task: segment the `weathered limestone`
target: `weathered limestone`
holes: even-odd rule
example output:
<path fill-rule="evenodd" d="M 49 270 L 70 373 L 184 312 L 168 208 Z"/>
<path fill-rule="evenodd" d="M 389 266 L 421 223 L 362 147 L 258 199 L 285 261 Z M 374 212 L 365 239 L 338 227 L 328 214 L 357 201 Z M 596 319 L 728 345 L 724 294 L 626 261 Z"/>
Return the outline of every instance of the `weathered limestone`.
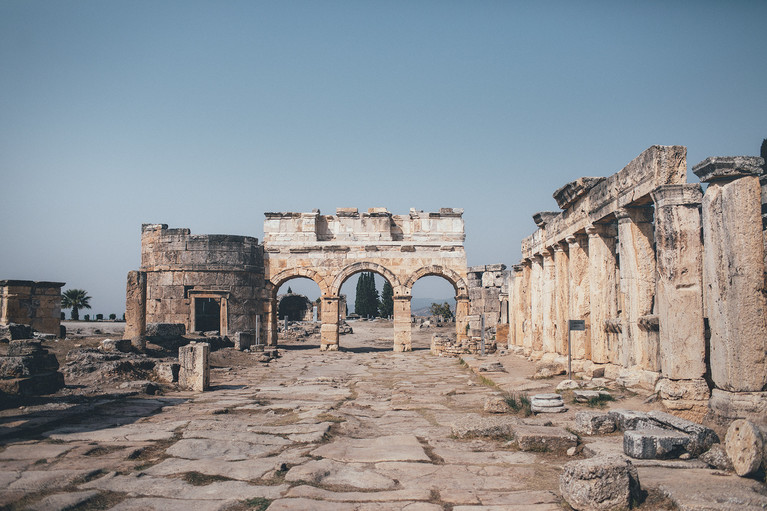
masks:
<path fill-rule="evenodd" d="M 190 344 L 179 348 L 179 361 L 180 367 L 178 380 L 179 387 L 194 391 L 201 392 L 208 390 L 210 385 L 210 370 L 209 361 L 210 345 L 207 343 L 190 343 Z"/>
<path fill-rule="evenodd" d="M 555 335 L 554 350 L 561 355 L 567 355 L 569 307 L 569 283 L 568 272 L 569 260 L 566 242 L 560 242 L 554 246 L 554 271 L 555 275 L 554 280 L 554 303 L 555 311 L 554 315 Z"/>
<path fill-rule="evenodd" d="M 588 237 L 584 234 L 567 236 L 569 258 L 568 263 L 569 287 L 569 319 L 584 320 L 587 328 L 583 331 L 571 332 L 572 354 L 572 359 L 591 359 L 591 341 L 590 332 L 591 321 L 589 265 L 588 246 Z"/>
<path fill-rule="evenodd" d="M 617 294 L 616 271 L 617 267 L 615 245 L 616 230 L 614 224 L 595 224 L 587 227 L 586 232 L 589 238 L 588 243 L 589 265 L 591 340 L 591 360 L 596 363 L 607 363 L 615 361 L 615 347 L 610 345 L 606 325 L 607 321 L 617 316 Z"/>
<path fill-rule="evenodd" d="M 64 378 L 62 373 L 58 371 L 59 364 L 55 356 L 47 352 L 42 346 L 41 341 L 29 339 L 9 340 L 7 356 L 0 357 L 0 397 L 4 394 L 30 396 L 28 395 L 50 394 L 55 392 L 64 386 Z"/>
<path fill-rule="evenodd" d="M 399 352 L 412 351 L 411 338 L 411 296 L 394 296 L 394 351 Z"/>
<path fill-rule="evenodd" d="M 514 346 L 520 347 L 523 346 L 524 332 L 524 323 L 525 297 L 527 289 L 524 286 L 524 265 L 513 265 L 513 271 L 511 295 L 511 304 L 512 310 L 511 315 L 509 347 Z"/>
<path fill-rule="evenodd" d="M 321 344 L 320 349 L 323 351 L 337 351 L 339 346 L 339 298 L 336 296 L 322 296 L 321 319 L 322 323 L 321 328 Z"/>
<path fill-rule="evenodd" d="M 754 473 L 763 464 L 764 458 L 764 440 L 762 432 L 756 425 L 748 421 L 740 419 L 731 423 L 727 431 L 725 441 L 725 449 L 737 475 L 744 476 Z"/>
<path fill-rule="evenodd" d="M 651 314 L 655 296 L 655 276 L 656 270 L 654 244 L 653 211 L 652 207 L 629 207 L 618 210 L 618 218 L 620 270 L 620 286 L 622 298 L 623 324 L 621 338 L 621 365 L 625 367 L 639 366 L 643 370 L 658 371 L 657 347 L 652 343 L 657 339 L 647 331 L 640 328 L 639 323 L 640 318 Z"/>
<path fill-rule="evenodd" d="M 543 272 L 541 276 L 542 306 L 542 351 L 546 353 L 551 353 L 556 351 L 557 326 L 556 319 L 556 284 L 555 280 L 556 274 L 554 263 L 554 254 L 553 250 L 545 250 L 542 252 L 543 262 Z"/>
<path fill-rule="evenodd" d="M 617 456 L 611 457 L 599 456 L 588 459 L 569 462 L 564 467 L 560 479 L 560 491 L 563 497 L 574 509 L 586 511 L 613 511 L 630 508 L 632 500 L 639 497 L 640 483 L 636 468 L 629 461 Z"/>
<path fill-rule="evenodd" d="M 762 199 L 759 179 L 762 169 L 763 159 L 756 157 L 721 157 L 707 159 L 694 167 L 694 172 L 708 185 L 702 204 L 704 248 L 704 277 L 707 313 L 711 335 L 710 344 L 711 376 L 717 388 L 731 392 L 757 392 L 767 390 L 767 294 L 765 284 L 765 256 L 761 213 Z"/>
<path fill-rule="evenodd" d="M 533 286 L 533 273 L 532 269 L 533 265 L 532 260 L 527 259 L 522 262 L 523 271 L 522 276 L 522 291 L 520 299 L 522 309 L 522 316 L 523 334 L 522 345 L 524 354 L 528 356 L 532 353 L 533 340 L 534 336 L 533 332 L 532 305 L 534 291 Z"/>
<path fill-rule="evenodd" d="M 532 356 L 539 360 L 543 354 L 543 338 L 544 316 L 543 291 L 543 256 L 537 256 L 532 259 L 530 288 L 531 308 L 531 322 Z"/>
<path fill-rule="evenodd" d="M 125 330 L 124 337 L 131 340 L 131 343 L 137 348 L 141 350 L 145 349 L 146 320 L 147 273 L 142 271 L 129 271 L 127 278 L 125 323 Z"/>
<path fill-rule="evenodd" d="M 53 282 L 42 282 L 23 280 L 0 280 L 0 326 L 6 326 L 12 323 L 28 325 L 38 332 L 59 335 L 60 331 L 61 311 L 61 288 L 65 283 Z"/>

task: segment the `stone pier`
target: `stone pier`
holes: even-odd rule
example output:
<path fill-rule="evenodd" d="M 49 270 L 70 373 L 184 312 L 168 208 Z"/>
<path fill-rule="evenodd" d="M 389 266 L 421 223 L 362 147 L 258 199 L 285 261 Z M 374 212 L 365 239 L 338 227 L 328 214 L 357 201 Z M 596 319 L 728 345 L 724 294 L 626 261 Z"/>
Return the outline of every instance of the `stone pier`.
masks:
<path fill-rule="evenodd" d="M 210 385 L 210 368 L 209 363 L 210 345 L 207 343 L 190 343 L 190 344 L 179 348 L 179 387 L 190 390 L 201 392 L 208 390 Z"/>

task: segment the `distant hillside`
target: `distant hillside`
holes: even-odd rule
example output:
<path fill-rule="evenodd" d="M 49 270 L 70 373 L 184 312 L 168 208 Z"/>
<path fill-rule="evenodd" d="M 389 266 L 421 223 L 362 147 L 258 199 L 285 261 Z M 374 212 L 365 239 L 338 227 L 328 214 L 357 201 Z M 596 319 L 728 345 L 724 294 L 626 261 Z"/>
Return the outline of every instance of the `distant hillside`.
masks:
<path fill-rule="evenodd" d="M 450 305 L 452 311 L 455 312 L 455 299 L 452 297 L 448 298 L 413 298 L 411 301 L 411 314 L 418 316 L 430 316 L 429 308 L 432 303 L 438 303 L 440 304 L 446 302 Z"/>

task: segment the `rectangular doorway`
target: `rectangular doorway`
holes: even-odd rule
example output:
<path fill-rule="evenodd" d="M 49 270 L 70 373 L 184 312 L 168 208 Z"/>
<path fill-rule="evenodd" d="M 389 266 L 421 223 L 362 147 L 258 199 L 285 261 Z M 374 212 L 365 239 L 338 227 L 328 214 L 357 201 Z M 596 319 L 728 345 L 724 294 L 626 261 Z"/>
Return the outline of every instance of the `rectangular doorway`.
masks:
<path fill-rule="evenodd" d="M 195 330 L 200 331 L 220 331 L 220 303 L 218 299 L 214 298 L 195 298 Z"/>

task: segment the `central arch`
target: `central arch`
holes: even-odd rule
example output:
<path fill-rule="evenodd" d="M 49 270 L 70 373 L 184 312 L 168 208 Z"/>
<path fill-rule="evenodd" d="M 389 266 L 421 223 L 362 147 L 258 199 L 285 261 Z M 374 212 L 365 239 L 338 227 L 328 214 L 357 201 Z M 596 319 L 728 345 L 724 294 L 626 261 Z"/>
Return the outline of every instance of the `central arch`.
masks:
<path fill-rule="evenodd" d="M 353 275 L 360 272 L 372 272 L 378 274 L 390 282 L 396 293 L 402 287 L 399 280 L 395 274 L 385 267 L 379 264 L 367 261 L 363 261 L 349 265 L 336 275 L 330 287 L 330 294 L 338 297 L 342 284 Z"/>

